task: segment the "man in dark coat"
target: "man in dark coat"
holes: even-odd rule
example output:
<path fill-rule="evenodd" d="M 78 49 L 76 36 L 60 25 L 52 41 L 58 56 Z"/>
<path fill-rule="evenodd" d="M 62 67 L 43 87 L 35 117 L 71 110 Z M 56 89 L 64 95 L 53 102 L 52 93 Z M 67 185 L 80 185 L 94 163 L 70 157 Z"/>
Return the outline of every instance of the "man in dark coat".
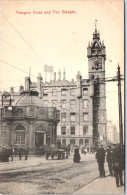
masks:
<path fill-rule="evenodd" d="M 28 148 L 25 148 L 25 152 L 24 150 L 25 154 L 25 160 L 27 160 L 28 156 Z"/>
<path fill-rule="evenodd" d="M 110 176 L 113 176 L 113 150 L 112 150 L 110 145 L 109 144 L 107 151 L 107 158 L 108 166 L 110 174 Z"/>
<path fill-rule="evenodd" d="M 19 148 L 19 160 L 21 160 L 22 156 L 22 148 Z"/>
<path fill-rule="evenodd" d="M 103 145 L 99 145 L 99 147 L 96 153 L 96 157 L 98 164 L 99 171 L 100 175 L 100 177 L 105 177 L 105 171 L 104 167 L 105 157 L 105 151 L 103 147 Z"/>
<path fill-rule="evenodd" d="M 124 168 L 123 166 L 124 164 L 124 156 L 122 148 L 121 149 L 120 144 L 117 144 L 117 145 L 113 152 L 113 159 L 114 167 L 116 182 L 116 186 L 119 187 L 119 186 L 123 186 L 123 183 L 122 172 Z"/>
<path fill-rule="evenodd" d="M 74 149 L 74 154 L 73 159 L 74 163 L 79 163 L 81 158 L 79 152 L 79 148 L 76 146 Z"/>

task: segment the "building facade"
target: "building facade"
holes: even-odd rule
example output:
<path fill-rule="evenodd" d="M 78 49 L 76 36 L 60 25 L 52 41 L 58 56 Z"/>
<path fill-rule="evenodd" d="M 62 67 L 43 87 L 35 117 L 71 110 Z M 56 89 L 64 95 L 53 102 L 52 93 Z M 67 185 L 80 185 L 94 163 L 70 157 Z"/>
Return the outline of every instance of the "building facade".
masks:
<path fill-rule="evenodd" d="M 117 133 L 117 130 L 116 125 L 113 124 L 112 121 L 107 120 L 107 142 L 109 143 L 113 143 L 114 144 L 119 143 L 119 133 Z"/>
<path fill-rule="evenodd" d="M 57 137 L 61 142 L 62 145 L 66 145 L 70 144 L 71 148 L 72 147 L 77 144 L 80 148 L 85 147 L 89 149 L 93 146 L 97 147 L 98 143 L 102 143 L 106 145 L 107 136 L 106 129 L 107 118 L 106 107 L 105 79 L 105 67 L 106 53 L 104 43 L 100 39 L 100 35 L 96 28 L 93 34 L 93 38 L 90 44 L 90 41 L 87 48 L 88 65 L 89 73 L 88 71 L 89 79 L 83 79 L 81 74 L 78 72 L 75 80 L 69 81 L 66 79 L 65 70 L 63 73 L 63 78 L 61 78 L 61 73 L 59 70 L 58 77 L 58 81 L 56 78 L 56 73 L 54 73 L 54 79 L 49 82 L 43 82 L 40 72 L 37 78 L 37 82 L 31 82 L 30 89 L 33 90 L 38 91 L 39 97 L 43 103 L 47 107 L 52 107 L 57 108 L 60 112 L 60 121 L 57 126 Z M 20 96 L 19 92 L 15 93 L 11 88 L 11 95 L 13 100 Z M 20 92 L 24 90 L 22 86 L 20 88 Z M 84 69 L 85 72 L 85 66 Z"/>

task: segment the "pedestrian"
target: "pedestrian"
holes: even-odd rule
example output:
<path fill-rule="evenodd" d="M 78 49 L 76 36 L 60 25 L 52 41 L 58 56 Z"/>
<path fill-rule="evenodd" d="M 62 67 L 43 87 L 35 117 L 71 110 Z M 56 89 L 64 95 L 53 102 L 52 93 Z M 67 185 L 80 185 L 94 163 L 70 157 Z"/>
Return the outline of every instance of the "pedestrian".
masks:
<path fill-rule="evenodd" d="M 25 148 L 25 160 L 27 160 L 28 156 L 28 148 Z"/>
<path fill-rule="evenodd" d="M 79 149 L 77 145 L 74 149 L 74 154 L 73 159 L 74 163 L 79 163 L 81 158 L 79 153 Z"/>
<path fill-rule="evenodd" d="M 11 157 L 12 162 L 13 160 L 13 150 L 10 146 L 8 149 L 9 157 Z"/>
<path fill-rule="evenodd" d="M 99 146 L 99 147 L 96 153 L 96 157 L 98 164 L 99 171 L 100 175 L 100 177 L 105 177 L 105 171 L 104 167 L 105 157 L 105 151 L 102 144 L 100 145 Z"/>
<path fill-rule="evenodd" d="M 108 165 L 110 176 L 113 176 L 113 149 L 112 151 L 110 144 L 107 149 L 107 159 Z"/>
<path fill-rule="evenodd" d="M 123 181 L 122 174 L 124 167 L 123 168 L 124 162 L 124 156 L 123 151 L 120 145 L 121 144 L 117 144 L 116 148 L 114 149 L 113 156 L 114 170 L 115 171 L 116 185 L 117 187 L 122 186 L 123 186 Z"/>
<path fill-rule="evenodd" d="M 19 148 L 19 160 L 21 160 L 22 156 L 22 148 Z"/>

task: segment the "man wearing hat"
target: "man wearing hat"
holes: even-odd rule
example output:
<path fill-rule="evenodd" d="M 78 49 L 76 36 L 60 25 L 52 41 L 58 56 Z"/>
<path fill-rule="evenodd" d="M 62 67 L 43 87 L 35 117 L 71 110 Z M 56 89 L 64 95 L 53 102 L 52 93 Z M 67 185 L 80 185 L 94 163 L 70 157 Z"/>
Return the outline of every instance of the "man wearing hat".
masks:
<path fill-rule="evenodd" d="M 105 151 L 102 144 L 100 144 L 98 149 L 96 153 L 96 157 L 98 164 L 99 171 L 100 175 L 100 177 L 105 177 L 105 171 L 104 167 L 105 157 Z"/>
<path fill-rule="evenodd" d="M 114 150 L 113 155 L 114 170 L 115 171 L 116 185 L 117 187 L 122 186 L 123 186 L 123 181 L 122 174 L 124 167 L 124 153 L 120 145 L 121 144 L 117 144 Z"/>

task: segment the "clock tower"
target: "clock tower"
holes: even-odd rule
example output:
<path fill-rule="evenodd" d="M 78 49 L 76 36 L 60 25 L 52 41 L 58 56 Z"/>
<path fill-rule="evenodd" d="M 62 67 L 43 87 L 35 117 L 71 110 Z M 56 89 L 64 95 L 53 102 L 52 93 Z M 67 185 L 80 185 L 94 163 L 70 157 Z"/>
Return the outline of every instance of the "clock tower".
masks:
<path fill-rule="evenodd" d="M 90 79 L 93 78 L 94 87 L 93 104 L 93 143 L 95 147 L 100 143 L 101 143 L 104 145 L 106 145 L 107 138 L 106 127 L 107 120 L 106 105 L 105 82 L 105 66 L 106 54 L 104 42 L 100 40 L 100 34 L 95 25 L 95 31 L 93 34 L 93 39 L 91 43 L 89 41 L 87 49 L 88 64 L 89 76 Z"/>

